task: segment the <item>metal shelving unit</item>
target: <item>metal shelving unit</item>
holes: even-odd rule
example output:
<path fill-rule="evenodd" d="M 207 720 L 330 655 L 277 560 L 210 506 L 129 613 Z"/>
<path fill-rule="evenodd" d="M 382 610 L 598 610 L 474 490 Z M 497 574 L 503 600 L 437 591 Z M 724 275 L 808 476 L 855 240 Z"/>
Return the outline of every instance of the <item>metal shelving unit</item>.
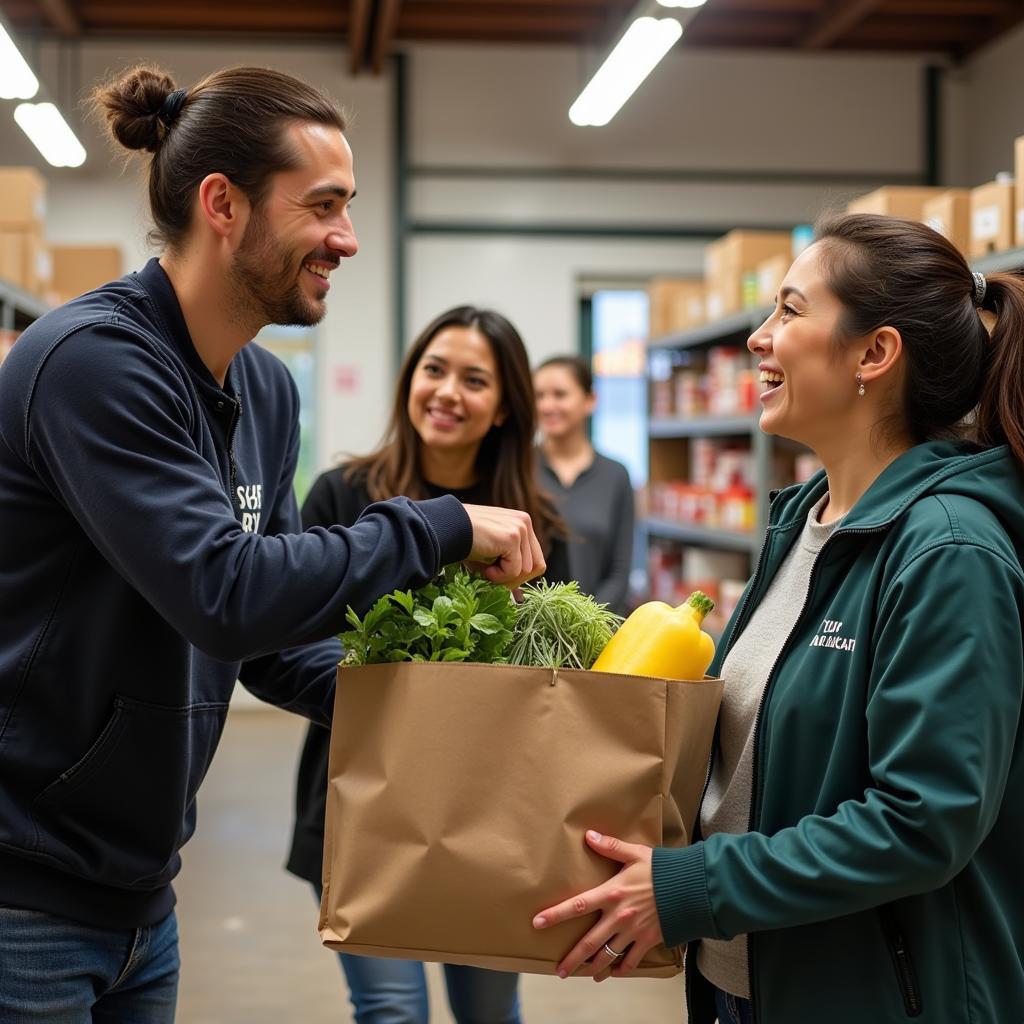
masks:
<path fill-rule="evenodd" d="M 996 253 L 983 257 L 976 258 L 970 262 L 973 270 L 984 274 L 1024 270 L 1024 246 L 1000 253 Z"/>
<path fill-rule="evenodd" d="M 689 524 L 652 517 L 644 519 L 645 530 L 649 535 L 693 545 L 747 553 L 754 555 L 759 551 L 762 541 L 762 534 L 751 531 L 744 532 Z"/>
<path fill-rule="evenodd" d="M 755 529 L 747 533 L 652 517 L 645 518 L 641 523 L 646 537 L 668 539 L 690 545 L 757 555 L 767 524 L 767 495 L 771 486 L 772 454 L 776 440 L 758 430 L 759 408 L 749 413 L 725 416 L 711 415 L 684 418 L 672 417 L 651 418 L 648 425 L 648 441 L 681 440 L 700 438 L 737 438 L 749 442 L 754 460 L 755 491 L 758 505 Z M 673 351 L 683 351 L 723 345 L 740 348 L 745 346 L 750 333 L 764 321 L 771 311 L 767 306 L 740 311 L 724 319 L 648 341 L 648 352 L 656 358 Z"/>
<path fill-rule="evenodd" d="M 21 331 L 33 321 L 48 311 L 49 306 L 41 300 L 6 282 L 0 281 L 0 329 Z"/>
<path fill-rule="evenodd" d="M 752 414 L 735 416 L 706 416 L 687 418 L 652 418 L 649 422 L 648 429 L 649 437 L 654 438 L 727 437 L 747 437 L 752 435 L 757 428 L 757 418 Z"/>
<path fill-rule="evenodd" d="M 771 311 L 771 307 L 759 307 L 741 311 L 716 321 L 688 330 L 653 339 L 648 342 L 648 350 L 679 349 L 708 346 L 733 341 L 738 338 L 744 343 L 752 331 L 763 323 Z"/>

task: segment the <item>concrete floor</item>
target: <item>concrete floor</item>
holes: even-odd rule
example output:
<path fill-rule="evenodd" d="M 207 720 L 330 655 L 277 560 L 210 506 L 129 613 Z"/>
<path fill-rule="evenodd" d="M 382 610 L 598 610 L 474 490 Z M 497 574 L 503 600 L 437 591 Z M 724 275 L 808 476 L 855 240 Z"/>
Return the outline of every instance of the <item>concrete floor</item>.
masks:
<path fill-rule="evenodd" d="M 232 710 L 219 752 L 200 794 L 198 832 L 183 852 L 183 870 L 176 885 L 182 961 L 178 1019 L 181 1024 L 345 1024 L 352 1021 L 344 980 L 334 954 L 321 946 L 316 929 L 318 910 L 310 889 L 282 869 L 289 837 L 294 769 L 305 723 L 298 717 L 272 709 L 254 711 Z M 520 984 L 524 1024 L 675 1024 L 685 1021 L 681 978 L 610 980 L 599 985 L 590 980 L 524 975 Z M 433 1024 L 451 1024 L 439 966 L 427 967 Z"/>

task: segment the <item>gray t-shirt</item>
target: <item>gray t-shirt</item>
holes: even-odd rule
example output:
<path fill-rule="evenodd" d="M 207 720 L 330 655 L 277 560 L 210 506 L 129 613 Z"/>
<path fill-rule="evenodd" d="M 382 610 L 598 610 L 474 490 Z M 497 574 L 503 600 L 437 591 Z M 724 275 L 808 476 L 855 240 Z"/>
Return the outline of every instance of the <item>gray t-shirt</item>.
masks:
<path fill-rule="evenodd" d="M 747 832 L 752 794 L 752 759 L 755 720 L 769 674 L 804 605 L 812 566 L 819 552 L 841 520 L 824 525 L 817 520 L 828 497 L 827 493 L 810 511 L 799 540 L 791 550 L 723 663 L 721 675 L 725 683 L 719 718 L 719 742 L 708 789 L 701 806 L 700 825 L 704 838 L 718 832 L 736 834 Z M 717 987 L 736 996 L 750 999 L 747 935 L 741 935 L 729 940 L 703 939 L 697 949 L 697 963 L 700 973 Z"/>
<path fill-rule="evenodd" d="M 564 486 L 538 450 L 539 483 L 553 498 L 569 529 L 569 561 L 572 578 L 578 581 L 580 589 L 620 614 L 625 614 L 632 554 L 635 513 L 634 494 L 628 472 L 622 464 L 596 453 L 593 461 L 568 488 Z"/>

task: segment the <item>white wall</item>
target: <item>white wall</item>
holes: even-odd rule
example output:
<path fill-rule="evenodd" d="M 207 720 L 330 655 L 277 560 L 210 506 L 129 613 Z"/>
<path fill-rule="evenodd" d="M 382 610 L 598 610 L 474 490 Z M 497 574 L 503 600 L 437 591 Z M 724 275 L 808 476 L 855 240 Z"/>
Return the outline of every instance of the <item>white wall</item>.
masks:
<path fill-rule="evenodd" d="M 577 128 L 568 121 L 567 110 L 582 85 L 579 54 L 574 48 L 464 47 L 422 45 L 410 51 L 412 161 L 433 164 L 605 167 L 732 168 L 795 171 L 918 171 L 921 158 L 921 58 L 780 52 L 674 50 L 664 59 L 609 125 L 600 129 Z"/>
<path fill-rule="evenodd" d="M 485 237 L 465 239 L 426 235 L 415 238 L 410 246 L 411 272 L 408 297 L 410 340 L 431 319 L 445 309 L 465 303 L 497 309 L 517 326 L 535 364 L 551 355 L 575 351 L 577 344 L 581 277 L 598 277 L 611 280 L 653 276 L 670 267 L 677 274 L 701 276 L 703 269 L 703 246 L 696 243 L 602 239 Z"/>
<path fill-rule="evenodd" d="M 1024 133 L 1024 25 L 975 55 L 963 72 L 966 93 L 964 117 L 964 146 L 967 157 L 967 179 L 964 184 L 971 186 L 990 181 L 1001 171 L 1014 172 L 1013 140 Z"/>

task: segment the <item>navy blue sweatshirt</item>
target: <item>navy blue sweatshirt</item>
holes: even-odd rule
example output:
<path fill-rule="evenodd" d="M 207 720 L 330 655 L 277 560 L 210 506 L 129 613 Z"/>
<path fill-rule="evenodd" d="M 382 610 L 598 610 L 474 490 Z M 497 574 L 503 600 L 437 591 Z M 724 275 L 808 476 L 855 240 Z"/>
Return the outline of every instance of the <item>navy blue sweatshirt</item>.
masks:
<path fill-rule="evenodd" d="M 0 370 L 0 903 L 42 910 L 103 926 L 135 927 L 158 922 L 174 905 L 171 881 L 180 866 L 178 851 L 195 829 L 195 794 L 215 751 L 236 678 L 259 697 L 328 725 L 346 605 L 363 611 L 385 591 L 420 584 L 470 551 L 473 531 L 461 503 L 449 496 L 417 503 L 401 498 L 371 506 L 354 526 L 301 530 L 292 484 L 299 443 L 297 390 L 282 363 L 254 344 L 234 357 L 223 389 L 198 357 L 170 282 L 155 259 L 141 270 L 42 316 L 20 337 Z"/>

